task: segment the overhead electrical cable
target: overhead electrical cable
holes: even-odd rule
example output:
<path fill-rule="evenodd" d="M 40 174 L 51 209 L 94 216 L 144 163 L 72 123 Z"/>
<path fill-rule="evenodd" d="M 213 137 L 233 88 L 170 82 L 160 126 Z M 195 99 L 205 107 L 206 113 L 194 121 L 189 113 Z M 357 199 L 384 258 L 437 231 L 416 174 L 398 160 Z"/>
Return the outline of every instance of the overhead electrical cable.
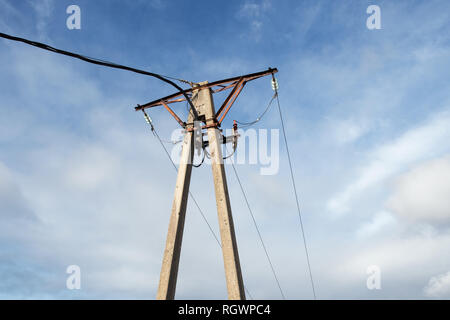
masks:
<path fill-rule="evenodd" d="M 285 144 L 286 148 L 289 165 L 290 171 L 290 175 L 294 193 L 296 202 L 297 209 L 301 230 L 302 237 L 305 251 L 310 280 L 314 299 L 316 299 L 316 295 L 314 282 L 311 267 L 306 238 L 304 228 L 300 207 L 298 194 L 293 173 L 293 169 L 287 138 L 284 121 L 280 104 L 279 100 L 278 89 L 278 84 L 273 74 L 272 76 L 272 87 L 275 92 L 282 129 Z"/>
<path fill-rule="evenodd" d="M 283 299 L 287 299 L 286 298 L 282 289 L 278 278 L 274 267 L 263 239 L 257 223 L 254 215 L 249 203 L 247 196 L 245 192 L 237 171 L 233 162 L 234 161 L 231 161 L 232 167 L 239 185 L 244 198 L 251 217 L 259 238 L 267 259 L 273 274 L 275 280 L 280 292 Z"/>
<path fill-rule="evenodd" d="M 185 80 L 166 76 L 151 72 L 130 67 L 106 61 L 99 59 L 93 58 L 79 54 L 55 48 L 46 44 L 30 40 L 23 38 L 10 35 L 4 33 L 0 33 L 0 37 L 6 39 L 14 41 L 20 42 L 45 50 L 60 54 L 74 58 L 79 59 L 86 62 L 98 65 L 112 68 L 124 70 L 140 74 L 149 76 L 154 77 L 171 85 L 177 89 L 185 98 L 188 102 L 194 115 L 195 119 L 198 119 L 198 114 L 196 110 L 188 96 L 181 87 L 168 78 L 186 83 L 191 83 Z"/>

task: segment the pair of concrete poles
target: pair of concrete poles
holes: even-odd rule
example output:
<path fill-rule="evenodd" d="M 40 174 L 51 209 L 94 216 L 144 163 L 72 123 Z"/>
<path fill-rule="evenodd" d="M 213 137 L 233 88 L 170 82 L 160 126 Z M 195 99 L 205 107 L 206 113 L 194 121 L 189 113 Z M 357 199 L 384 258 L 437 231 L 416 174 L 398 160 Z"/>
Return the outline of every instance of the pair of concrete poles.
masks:
<path fill-rule="evenodd" d="M 192 102 L 199 116 L 204 116 L 206 123 L 211 159 L 216 201 L 219 223 L 228 295 L 229 300 L 245 300 L 245 294 L 233 221 L 221 146 L 223 138 L 215 125 L 215 108 L 210 88 L 206 87 L 198 90 L 193 89 Z M 161 271 L 157 296 L 157 300 L 171 300 L 175 298 L 176 285 L 185 219 L 194 152 L 194 130 L 186 130 L 183 142 L 181 155 L 171 215 Z M 187 123 L 191 125 L 194 121 L 192 113 L 190 112 Z M 198 85 L 207 84 L 205 82 Z"/>

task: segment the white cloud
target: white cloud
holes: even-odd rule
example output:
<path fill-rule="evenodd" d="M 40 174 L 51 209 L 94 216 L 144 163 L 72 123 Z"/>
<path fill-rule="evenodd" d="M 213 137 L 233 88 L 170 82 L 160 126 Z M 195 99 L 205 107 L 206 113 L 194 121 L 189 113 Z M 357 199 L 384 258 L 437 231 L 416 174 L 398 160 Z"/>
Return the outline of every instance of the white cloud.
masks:
<path fill-rule="evenodd" d="M 27 1 L 32 7 L 35 11 L 36 15 L 36 27 L 38 34 L 41 39 L 46 39 L 46 31 L 50 16 L 53 12 L 54 6 L 54 0 L 42 0 L 37 2 L 35 1 Z"/>
<path fill-rule="evenodd" d="M 112 182 L 119 170 L 119 161 L 117 155 L 99 146 L 86 146 L 70 154 L 66 165 L 71 168 L 65 175 L 66 182 L 69 186 L 77 188 L 81 190 L 89 190 L 97 188 L 102 185 Z"/>
<path fill-rule="evenodd" d="M 269 0 L 265 0 L 260 3 L 250 2 L 251 1 L 246 1 L 242 4 L 235 16 L 243 20 L 249 20 L 250 30 L 249 36 L 255 41 L 259 41 L 262 37 L 261 30 L 263 26 L 263 21 L 265 13 L 271 8 L 271 3 Z"/>
<path fill-rule="evenodd" d="M 14 180 L 13 175 L 7 167 L 0 161 L 0 217 L 1 225 L 4 226 L 8 222 L 22 220 L 36 220 L 34 215 L 28 206 L 21 189 Z"/>
<path fill-rule="evenodd" d="M 354 142 L 366 134 L 370 130 L 370 126 L 367 121 L 363 121 L 360 119 L 354 119 L 350 118 L 348 119 L 333 121 L 331 126 L 334 132 L 334 136 L 336 140 L 339 144 L 345 144 Z"/>
<path fill-rule="evenodd" d="M 265 0 L 261 2 L 263 3 L 258 3 L 247 1 L 244 2 L 244 3 L 240 8 L 238 12 L 238 16 L 242 17 L 251 18 L 259 17 L 267 10 L 271 7 L 271 4 L 269 0 Z"/>
<path fill-rule="evenodd" d="M 423 163 L 398 178 L 396 184 L 394 191 L 388 201 L 388 207 L 391 211 L 408 220 L 413 221 L 421 221 L 431 223 L 450 223 L 450 156 L 444 157 Z"/>
<path fill-rule="evenodd" d="M 450 298 L 450 271 L 448 272 L 431 278 L 428 283 L 426 287 L 424 289 L 424 293 L 427 297 L 440 298 Z"/>
<path fill-rule="evenodd" d="M 245 2 L 241 7 L 239 10 L 238 15 L 244 17 L 259 17 L 261 13 L 261 8 L 259 4 L 253 3 Z"/>
<path fill-rule="evenodd" d="M 22 22 L 23 18 L 20 12 L 9 3 L 8 1 L 4 0 L 0 0 L 0 13 L 3 15 L 0 15 L 0 27 L 2 28 L 2 32 L 10 32 L 11 30 L 10 26 L 9 25 L 6 21 L 7 21 L 7 17 L 13 18 Z"/>
<path fill-rule="evenodd" d="M 369 152 L 369 162 L 360 169 L 357 178 L 347 186 L 344 190 L 333 197 L 327 202 L 327 208 L 333 213 L 338 215 L 348 212 L 350 209 L 352 200 L 358 197 L 362 192 L 401 171 L 406 167 L 419 161 L 441 154 L 450 148 L 448 141 L 450 141 L 450 112 L 444 111 L 433 116 L 423 124 L 407 131 L 398 138 L 382 145 Z"/>
<path fill-rule="evenodd" d="M 142 8 L 142 6 L 150 6 L 154 9 L 158 9 L 159 10 L 165 8 L 167 4 L 162 0 L 136 0 L 131 3 L 128 4 L 130 5 L 134 5 L 134 6 Z"/>
<path fill-rule="evenodd" d="M 395 237 L 388 239 L 385 238 L 373 239 L 362 247 L 355 247 L 348 250 L 342 260 L 343 264 L 339 268 L 339 273 L 351 278 L 358 273 L 363 273 L 368 266 L 373 264 L 380 266 L 385 276 L 393 281 L 394 277 L 398 282 L 402 279 L 414 279 L 419 282 L 424 280 L 423 270 L 436 270 L 438 265 L 448 263 L 449 255 L 450 235 L 446 234 L 428 237 L 420 234 L 403 237 L 400 234 Z"/>
<path fill-rule="evenodd" d="M 358 229 L 356 233 L 357 237 L 364 238 L 372 236 L 384 230 L 388 229 L 394 225 L 396 221 L 390 212 L 382 211 L 376 214 L 370 222 L 365 223 Z"/>

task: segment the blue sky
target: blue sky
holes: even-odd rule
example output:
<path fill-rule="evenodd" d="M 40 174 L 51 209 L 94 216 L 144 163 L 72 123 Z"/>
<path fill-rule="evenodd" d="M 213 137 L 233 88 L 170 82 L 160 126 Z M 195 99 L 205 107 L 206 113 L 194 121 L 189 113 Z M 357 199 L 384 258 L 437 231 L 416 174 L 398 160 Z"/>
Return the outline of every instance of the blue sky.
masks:
<path fill-rule="evenodd" d="M 448 74 L 450 70 L 449 1 L 159 1 L 0 1 L 0 30 L 91 56 L 194 81 L 215 80 L 277 67 L 281 104 L 284 109 L 297 186 L 299 191 L 318 299 L 450 298 L 450 201 L 450 107 Z M 152 78 L 95 66 L 16 43 L 0 40 L 0 110 L 0 298 L 155 298 L 176 174 L 140 114 L 134 112 L 133 107 L 173 92 L 173 88 Z M 290 299 L 311 299 L 311 293 L 284 147 L 281 143 L 280 172 L 274 176 L 260 176 L 258 165 L 237 166 L 286 296 Z M 194 206 L 189 204 L 176 298 L 227 298 L 221 252 Z M 255 299 L 281 298 L 231 169 L 227 166 L 231 198 L 245 284 Z M 247 121 L 264 108 L 273 93 L 268 78 L 251 82 L 244 90 L 223 125 L 229 128 L 233 119 Z M 214 198 L 209 165 L 193 171 L 192 190 L 214 229 L 218 230 Z M 163 109 L 150 112 L 161 135 L 168 138 L 177 125 Z M 66 7 L 72 4 L 81 6 L 82 30 L 66 29 Z M 73 264 L 81 266 L 81 290 L 66 290 L 66 267 Z M 372 4 L 380 5 L 382 30 L 366 29 L 367 7 Z M 373 264 L 381 267 L 381 290 L 368 290 L 366 269 Z M 272 108 L 257 128 L 280 128 L 276 110 Z"/>

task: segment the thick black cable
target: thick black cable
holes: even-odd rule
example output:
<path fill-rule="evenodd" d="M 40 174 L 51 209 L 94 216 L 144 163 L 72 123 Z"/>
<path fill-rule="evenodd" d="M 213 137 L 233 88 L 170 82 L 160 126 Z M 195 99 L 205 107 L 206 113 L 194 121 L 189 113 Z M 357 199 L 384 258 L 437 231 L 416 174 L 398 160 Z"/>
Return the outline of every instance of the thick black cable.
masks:
<path fill-rule="evenodd" d="M 205 148 L 203 148 L 203 156 L 201 162 L 198 164 L 197 165 L 193 164 L 193 167 L 198 168 L 204 163 L 205 157 L 206 155 Z"/>
<path fill-rule="evenodd" d="M 124 70 L 140 74 L 149 76 L 154 77 L 171 85 L 177 89 L 186 99 L 190 105 L 192 111 L 196 119 L 198 118 L 198 114 L 190 99 L 189 98 L 182 88 L 172 81 L 166 78 L 170 78 L 162 75 L 126 66 L 102 60 L 88 57 L 83 55 L 67 51 L 55 48 L 43 43 L 38 42 L 10 35 L 0 32 L 0 37 L 10 40 L 20 42 L 42 49 L 74 58 L 90 63 L 102 66 Z M 181 79 L 175 79 L 178 80 L 183 80 Z"/>
<path fill-rule="evenodd" d="M 280 292 L 283 299 L 286 299 L 277 276 L 272 262 L 267 249 L 264 242 L 257 223 L 247 197 L 240 179 L 234 164 L 235 163 L 231 162 L 235 175 L 245 200 L 247 207 L 249 211 L 259 238 L 267 259 Z"/>
<path fill-rule="evenodd" d="M 284 121 L 281 109 L 279 100 L 278 89 L 275 89 L 276 97 L 281 123 L 283 134 L 285 144 L 286 148 L 289 165 L 291 179 L 295 197 L 302 235 L 303 241 L 306 257 L 309 273 L 312 290 L 314 299 L 317 299 L 316 296 L 315 288 L 310 262 L 306 238 L 303 224 L 299 201 L 297 190 L 294 177 L 292 163 L 289 150 Z"/>

